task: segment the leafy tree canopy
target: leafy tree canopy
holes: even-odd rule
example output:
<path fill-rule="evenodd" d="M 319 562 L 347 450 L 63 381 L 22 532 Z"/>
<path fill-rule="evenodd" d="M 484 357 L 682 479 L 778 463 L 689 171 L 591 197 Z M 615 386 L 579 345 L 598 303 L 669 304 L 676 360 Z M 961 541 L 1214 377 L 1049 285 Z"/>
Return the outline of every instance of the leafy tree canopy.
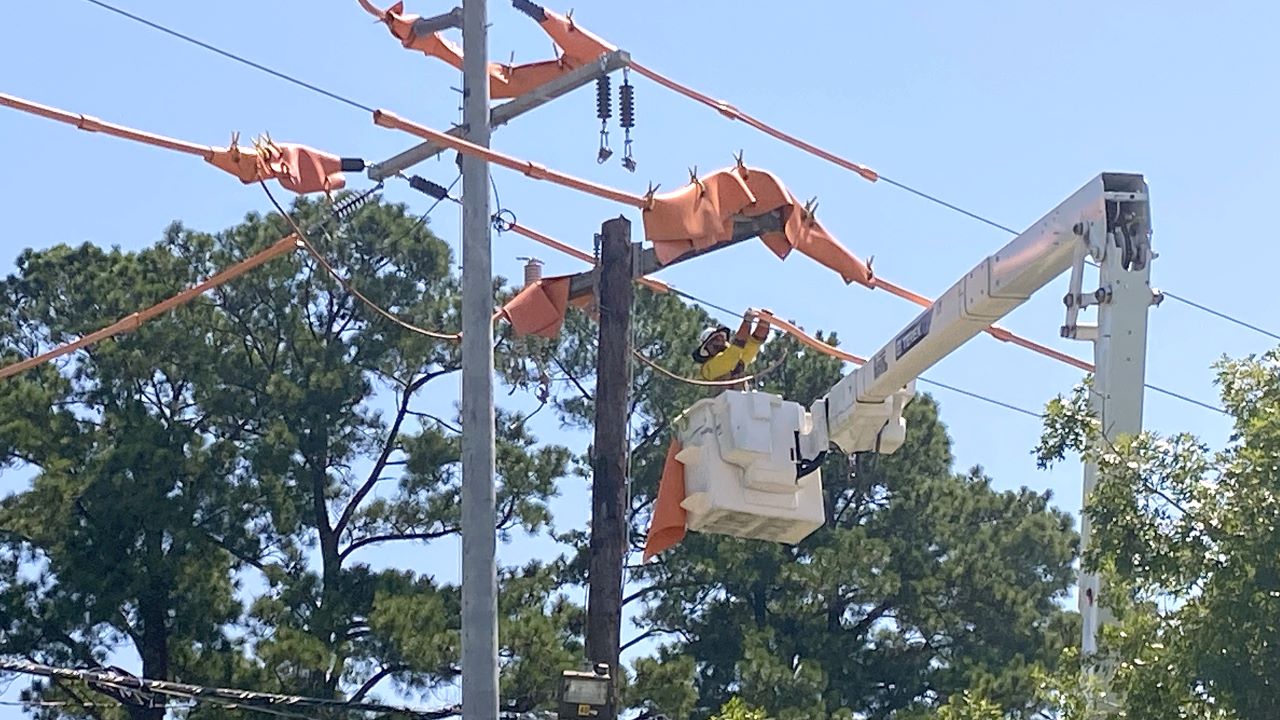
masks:
<path fill-rule="evenodd" d="M 1051 404 L 1039 458 L 1047 465 L 1074 451 L 1099 464 L 1099 481 L 1087 507 L 1094 531 L 1084 562 L 1103 574 L 1102 603 L 1113 610 L 1117 623 L 1104 629 L 1099 656 L 1088 663 L 1101 674 L 1084 686 L 1060 676 L 1054 690 L 1071 719 L 1091 717 L 1097 709 L 1117 702 L 1129 718 L 1259 718 L 1274 715 L 1280 702 L 1280 527 L 1280 350 L 1218 363 L 1215 368 L 1223 406 L 1233 419 L 1234 431 L 1226 448 L 1215 451 L 1189 433 L 1165 437 L 1149 432 L 1108 441 L 1100 436 L 1098 419 L 1089 406 L 1087 384 Z"/>

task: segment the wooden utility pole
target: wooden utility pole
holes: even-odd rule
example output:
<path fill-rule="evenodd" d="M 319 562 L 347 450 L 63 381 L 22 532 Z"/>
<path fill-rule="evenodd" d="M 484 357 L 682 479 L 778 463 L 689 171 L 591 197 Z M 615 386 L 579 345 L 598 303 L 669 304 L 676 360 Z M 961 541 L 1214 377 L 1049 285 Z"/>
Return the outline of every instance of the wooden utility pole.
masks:
<path fill-rule="evenodd" d="M 629 443 L 627 431 L 633 288 L 633 252 L 631 242 L 631 223 L 623 216 L 603 223 L 600 245 L 598 294 L 599 328 L 598 341 L 589 579 L 586 637 L 586 657 L 592 664 L 607 663 L 614 678 L 619 678 L 622 577 L 627 535 L 627 479 Z"/>

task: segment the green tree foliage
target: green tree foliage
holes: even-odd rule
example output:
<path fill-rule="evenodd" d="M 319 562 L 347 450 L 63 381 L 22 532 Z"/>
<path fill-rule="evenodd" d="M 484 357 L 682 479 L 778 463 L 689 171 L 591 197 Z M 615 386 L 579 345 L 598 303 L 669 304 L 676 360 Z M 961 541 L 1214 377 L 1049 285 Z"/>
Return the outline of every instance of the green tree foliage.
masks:
<path fill-rule="evenodd" d="M 726 702 L 712 720 L 769 720 L 766 714 L 762 709 L 750 707 L 740 697 L 734 696 Z"/>
<path fill-rule="evenodd" d="M 822 468 L 828 524 L 795 548 L 690 532 L 682 544 L 647 566 L 638 562 L 674 419 L 693 402 L 716 391 L 675 381 L 639 363 L 634 372 L 632 479 L 632 551 L 627 608 L 641 617 L 626 645 L 651 638 L 667 642 L 665 651 L 634 666 L 638 684 L 629 700 L 668 712 L 706 719 L 735 695 L 778 718 L 851 717 L 854 712 L 877 718 L 943 701 L 969 687 L 1018 714 L 1035 704 L 1029 668 L 1053 662 L 1062 646 L 1075 636 L 1071 620 L 1057 605 L 1073 578 L 1071 567 L 1076 542 L 1069 517 L 1048 507 L 1048 495 L 1029 491 L 995 492 L 981 469 L 955 475 L 947 436 L 932 399 L 923 394 L 910 405 L 907 445 L 890 456 L 830 457 Z M 680 376 L 697 376 L 689 353 L 709 317 L 671 297 L 638 290 L 635 309 L 636 349 Z M 776 337 L 755 362 L 765 389 L 808 405 L 842 374 L 839 362 Z M 571 314 L 558 346 L 543 351 L 569 379 L 555 405 L 567 423 L 591 424 L 595 327 L 579 314 Z M 658 697 L 654 677 L 663 677 L 662 687 L 688 687 L 689 691 Z M 579 580 L 585 569 L 585 552 L 570 566 Z M 583 534 L 566 535 L 582 548 Z"/>
<path fill-rule="evenodd" d="M 1109 687 L 1108 699 L 1132 718 L 1253 718 L 1273 716 L 1280 701 L 1280 529 L 1280 441 L 1280 350 L 1263 355 L 1219 362 L 1216 367 L 1222 402 L 1235 423 L 1229 446 L 1216 452 L 1188 433 L 1164 437 L 1150 432 L 1109 442 L 1099 436 L 1097 419 L 1089 408 L 1087 384 L 1051 403 L 1039 457 L 1048 465 L 1073 450 L 1099 463 L 1099 480 L 1088 507 L 1094 533 L 1084 562 L 1101 572 L 1105 582 L 1102 602 L 1115 612 L 1116 624 L 1106 628 L 1094 664 Z M 1060 678 L 1057 695 L 1083 719 L 1102 703 L 1096 687 L 1083 688 Z"/>
<path fill-rule="evenodd" d="M 0 539 L 8 562 L 35 568 L 34 576 L 0 580 L 0 633 L 5 654 L 88 667 L 125 648 L 140 654 L 142 676 L 330 697 L 368 698 L 389 677 L 403 690 L 428 690 L 458 677 L 459 588 L 426 575 L 371 568 L 364 552 L 389 545 L 426 542 L 459 533 L 459 429 L 448 413 L 423 409 L 431 399 L 452 396 L 459 364 L 457 343 L 412 333 L 365 307 L 304 252 L 278 259 L 132 332 L 0 384 L 0 453 L 8 467 L 25 466 L 36 473 L 30 487 L 0 504 Z M 251 214 L 238 226 L 213 235 L 174 224 L 155 246 L 136 253 L 64 246 L 23 253 L 16 273 L 2 284 L 4 359 L 26 356 L 112 323 L 276 242 L 290 231 L 282 217 Z M 458 288 L 448 247 L 399 206 L 371 203 L 344 224 L 328 220 L 323 204 L 300 200 L 293 210 L 314 243 L 335 269 L 373 302 L 419 327 L 452 332 L 458 323 Z M 555 689 L 547 673 L 574 663 L 579 610 L 555 596 L 555 566 L 537 563 L 503 571 L 504 674 L 521 704 L 546 704 Z M 498 414 L 499 532 L 539 531 L 551 520 L 546 503 L 572 458 L 564 447 L 540 444 L 515 413 Z M 164 709 L 134 710 L 137 717 L 159 718 Z M 38 688 L 47 697 L 65 697 L 71 690 Z"/>

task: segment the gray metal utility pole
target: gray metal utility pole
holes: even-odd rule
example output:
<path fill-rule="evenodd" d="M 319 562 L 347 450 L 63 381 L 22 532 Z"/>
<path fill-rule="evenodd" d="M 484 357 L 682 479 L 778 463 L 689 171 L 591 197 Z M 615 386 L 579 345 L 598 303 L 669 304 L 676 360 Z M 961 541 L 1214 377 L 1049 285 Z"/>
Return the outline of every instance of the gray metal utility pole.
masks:
<path fill-rule="evenodd" d="M 608 663 L 612 678 L 619 678 L 622 576 L 627 532 L 627 494 L 628 448 L 627 425 L 633 286 L 633 249 L 630 238 L 632 224 L 624 216 L 603 223 L 600 247 L 598 295 L 599 327 L 595 405 L 595 422 L 589 578 L 586 637 L 587 659 L 592 663 Z"/>
<path fill-rule="evenodd" d="M 495 415 L 493 393 L 493 309 L 488 162 L 478 157 L 465 154 L 462 159 L 462 254 L 463 270 L 461 419 L 464 431 L 461 441 L 462 584 L 461 643 L 463 716 L 469 720 L 497 720 L 499 707 L 495 503 Z M 490 142 L 490 83 L 488 71 L 486 0 L 463 0 L 463 71 L 465 140 L 486 148 Z"/>

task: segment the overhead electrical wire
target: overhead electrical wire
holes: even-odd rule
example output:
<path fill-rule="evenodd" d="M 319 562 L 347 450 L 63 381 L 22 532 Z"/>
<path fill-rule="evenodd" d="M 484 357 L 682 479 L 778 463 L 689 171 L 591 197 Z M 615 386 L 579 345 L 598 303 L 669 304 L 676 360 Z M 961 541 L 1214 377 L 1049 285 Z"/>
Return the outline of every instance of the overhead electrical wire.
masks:
<path fill-rule="evenodd" d="M 778 129 L 740 110 L 731 104 L 714 98 L 671 79 L 633 61 L 630 67 L 638 73 L 664 87 L 716 110 L 726 117 L 744 122 L 755 129 L 838 166 L 851 171 L 873 182 L 880 181 L 930 202 L 1015 236 L 1020 235 L 1019 231 L 985 216 L 952 203 L 901 181 L 895 180 L 865 166 L 843 158 Z M 1280 340 L 1280 335 L 1238 318 L 1169 291 L 1162 291 L 1165 296 L 1186 305 L 1276 340 Z"/>
<path fill-rule="evenodd" d="M 644 209 L 649 205 L 646 197 L 611 188 L 496 151 L 483 147 L 404 119 L 387 111 L 379 110 L 374 113 L 376 125 L 402 130 L 461 152 L 480 156 L 492 162 L 521 172 L 533 178 L 547 181 L 602 198 Z M 1002 341 L 1014 344 L 1088 372 L 1094 372 L 1093 364 L 1013 333 L 994 324 L 985 328 L 984 332 Z M 932 300 L 883 278 L 873 277 L 871 285 L 926 308 L 932 306 Z M 543 243 L 545 237 L 527 232 L 527 228 L 509 221 L 503 224 L 510 229 L 522 228 L 519 233 Z M 1177 393 L 1160 388 L 1151 388 L 1178 398 Z M 563 243 L 555 242 L 551 246 L 562 250 Z M 647 284 L 659 282 L 647 277 L 643 282 Z M 1213 407 L 1197 401 L 1191 401 L 1203 407 Z"/>
<path fill-rule="evenodd" d="M 999 339 L 1026 348 L 1050 358 L 1089 372 L 1093 371 L 1092 364 L 1022 337 L 995 325 L 986 330 Z M 507 223 L 506 227 L 528 238 L 588 263 L 595 264 L 594 258 L 588 253 L 517 223 Z M 803 343 L 846 361 L 862 364 L 866 360 L 816 340 L 789 323 L 770 315 L 772 321 L 786 326 L 788 332 Z M 727 308 L 710 303 L 657 279 L 645 276 L 636 280 L 659 292 L 672 292 L 689 299 L 712 307 L 731 315 L 736 314 Z M 1222 414 L 1227 414 L 1224 409 L 1146 382 L 1145 387 L 1152 390 Z M 908 290 L 894 286 L 899 291 L 894 294 L 926 307 L 931 301 Z"/>
<path fill-rule="evenodd" d="M 531 177 L 549 180 L 568 187 L 626 204 L 644 208 L 647 204 L 647 197 L 624 192 L 549 169 L 536 163 L 516 159 L 413 123 L 385 111 L 372 109 L 237 56 L 97 0 L 87 1 L 144 24 L 279 77 L 287 79 L 364 110 L 371 110 L 377 124 L 400 129 L 440 143 L 460 151 L 483 155 L 492 162 L 520 171 Z M 880 179 L 879 175 L 861 165 L 845 160 L 772 128 L 732 107 L 668 79 L 662 77 L 661 84 L 715 108 L 734 119 L 749 119 L 749 124 L 870 179 Z M 1093 370 L 1091 364 L 1014 334 L 993 325 L 985 331 L 1003 341 L 1011 342 L 1087 371 Z M 929 306 L 931 300 L 890 282 L 876 278 L 876 286 L 925 307 Z M 452 335 L 431 332 L 405 323 L 397 318 L 392 321 L 404 324 L 405 329 L 443 339 L 455 339 Z M 1163 388 L 1152 389 L 1206 408 L 1222 410 Z M 643 67 L 639 72 L 654 80 L 663 76 Z M 313 256 L 317 256 L 314 246 L 304 241 L 304 245 Z M 1009 232 L 1014 230 L 985 219 L 983 220 Z M 1245 324 L 1223 313 L 1212 312 L 1220 316 Z M 332 275 L 334 270 L 317 257 Z M 517 227 L 514 221 L 509 221 L 512 230 Z"/>
<path fill-rule="evenodd" d="M 458 341 L 461 333 L 443 333 L 418 327 L 370 300 L 332 266 L 275 198 L 264 180 L 259 180 L 261 185 L 272 203 L 290 225 L 293 232 L 267 248 L 154 305 L 131 314 L 101 329 L 60 345 L 41 354 L 0 367 L 0 380 L 17 375 L 45 363 L 123 333 L 135 331 L 144 323 L 194 300 L 205 292 L 229 282 L 283 254 L 300 249 L 304 250 L 344 289 L 375 312 L 398 326 L 415 333 L 436 339 Z M 338 214 L 343 214 L 368 198 L 372 190 L 352 201 L 342 203 L 334 210 Z M 430 210 L 418 220 L 425 220 Z"/>
<path fill-rule="evenodd" d="M 167 299 L 125 317 L 99 330 L 58 346 L 34 357 L 9 364 L 0 369 L 0 379 L 11 377 L 49 361 L 122 333 L 134 331 L 145 322 L 191 301 L 208 290 L 224 284 L 277 257 L 302 247 L 300 237 L 291 234 L 252 256 Z"/>
<path fill-rule="evenodd" d="M 729 117 L 735 117 L 730 112 L 736 113 L 742 119 L 750 118 L 752 128 L 758 124 L 766 127 L 756 129 L 870 180 L 869 175 L 892 186 L 993 227 L 1014 235 L 1019 234 L 1016 230 L 909 185 L 885 176 L 863 165 L 844 159 L 742 112 L 729 103 L 717 100 L 677 82 L 633 61 L 630 67 L 651 80 L 704 104 Z M 377 112 L 372 107 L 297 78 L 116 7 L 101 0 L 84 0 L 90 3 L 159 31 L 352 107 L 370 113 Z M 1167 290 L 1162 290 L 1165 296 L 1188 306 L 1279 341 L 1280 335 L 1227 313 L 1212 308 Z"/>
<path fill-rule="evenodd" d="M 445 333 L 425 329 L 404 320 L 397 315 L 382 307 L 365 296 L 347 279 L 338 272 L 309 240 L 304 232 L 292 217 L 277 200 L 265 182 L 260 182 L 261 186 L 270 201 L 294 231 L 299 243 L 341 287 L 369 308 L 391 322 L 404 329 L 430 338 L 454 341 L 461 339 L 461 333 Z"/>
<path fill-rule="evenodd" d="M 279 712 L 303 710 L 341 710 L 351 712 L 380 713 L 413 718 L 420 720 L 441 720 L 458 716 L 462 710 L 456 706 L 433 710 L 417 709 L 380 703 L 360 702 L 216 687 L 144 678 L 111 669 L 79 669 L 58 667 L 29 661 L 0 658 L 0 670 L 37 676 L 84 682 L 122 690 L 155 694 L 193 702 L 204 702 L 233 705 L 237 708 L 265 712 Z M 289 712 L 291 717 L 308 717 Z"/>
<path fill-rule="evenodd" d="M 84 0 L 90 3 L 104 9 L 232 60 L 314 92 L 357 109 L 373 113 L 373 108 L 344 96 L 324 89 L 236 54 L 207 43 L 99 0 Z"/>

